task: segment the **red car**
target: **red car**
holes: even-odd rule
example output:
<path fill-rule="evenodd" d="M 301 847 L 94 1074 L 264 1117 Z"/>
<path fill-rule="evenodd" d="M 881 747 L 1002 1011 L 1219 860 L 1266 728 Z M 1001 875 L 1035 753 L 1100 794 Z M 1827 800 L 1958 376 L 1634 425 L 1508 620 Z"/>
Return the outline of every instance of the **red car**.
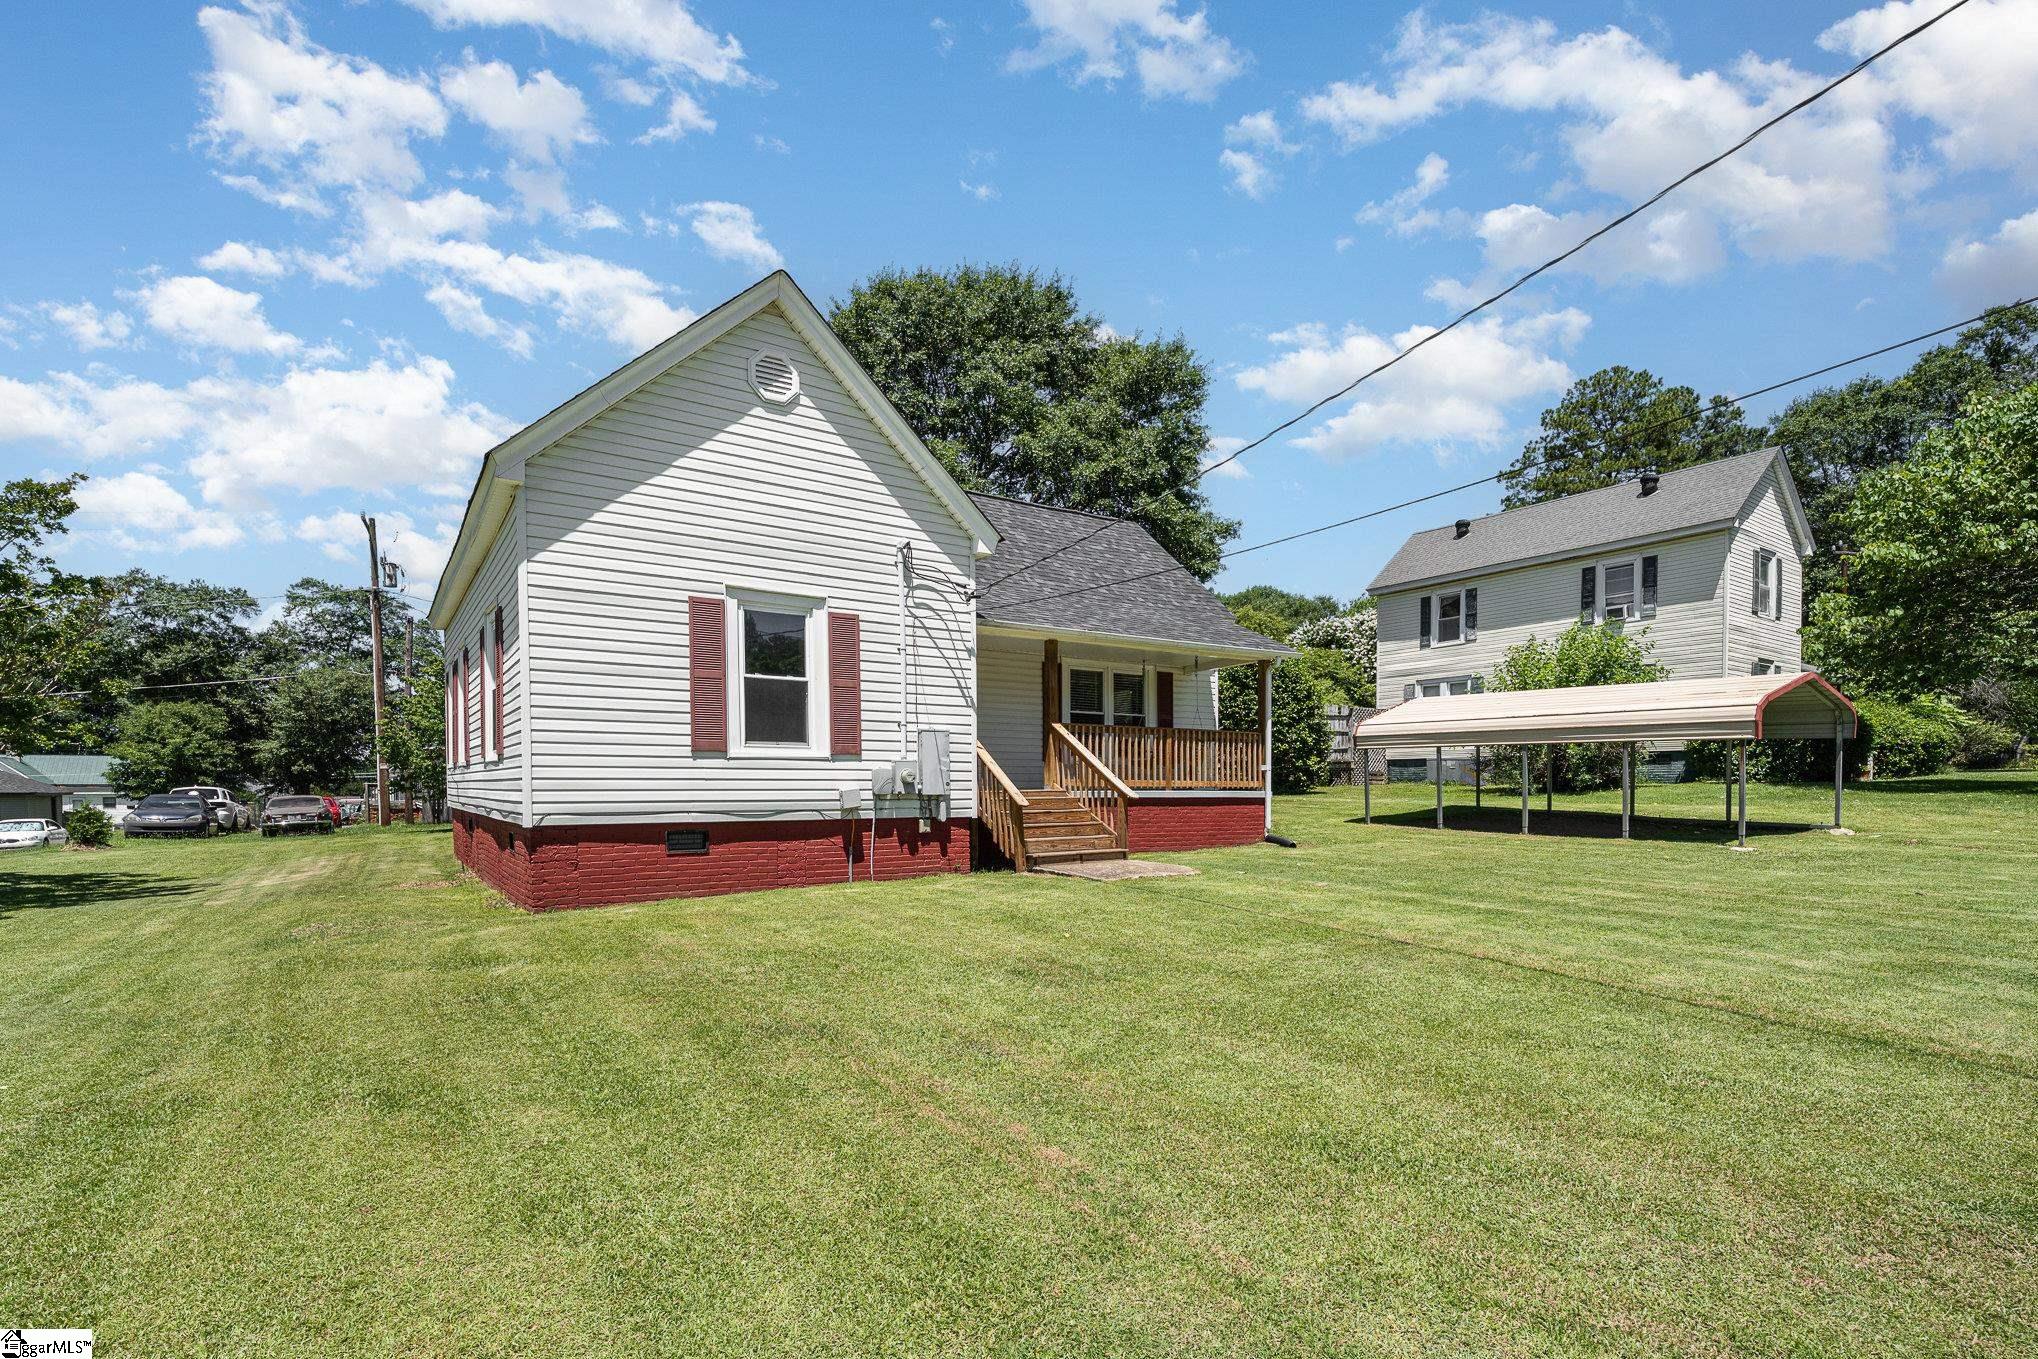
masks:
<path fill-rule="evenodd" d="M 336 830 L 345 823 L 342 809 L 337 799 L 330 795 L 319 795 L 332 819 L 332 824 Z"/>

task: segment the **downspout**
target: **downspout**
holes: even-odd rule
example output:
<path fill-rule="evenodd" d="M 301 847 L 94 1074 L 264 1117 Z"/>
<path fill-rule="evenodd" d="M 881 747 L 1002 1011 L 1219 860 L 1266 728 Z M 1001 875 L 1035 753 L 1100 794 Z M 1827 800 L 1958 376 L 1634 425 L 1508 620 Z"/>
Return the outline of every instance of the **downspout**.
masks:
<path fill-rule="evenodd" d="M 899 704 L 899 753 L 902 760 L 911 757 L 908 738 L 910 670 L 910 651 L 908 627 L 908 613 L 912 571 L 912 547 L 910 542 L 901 540 L 896 551 L 899 567 L 898 613 L 898 660 L 900 689 Z"/>

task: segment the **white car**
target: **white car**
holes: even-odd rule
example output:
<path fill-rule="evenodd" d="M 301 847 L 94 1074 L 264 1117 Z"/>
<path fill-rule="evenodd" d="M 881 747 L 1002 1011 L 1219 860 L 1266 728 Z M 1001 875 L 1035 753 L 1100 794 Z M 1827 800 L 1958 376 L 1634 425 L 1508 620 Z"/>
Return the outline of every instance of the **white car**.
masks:
<path fill-rule="evenodd" d="M 68 833 L 59 823 L 45 819 L 0 819 L 0 849 L 61 846 L 68 843 Z"/>
<path fill-rule="evenodd" d="M 229 790 L 219 786 L 187 786 L 169 790 L 172 796 L 188 796 L 197 797 L 206 804 L 222 832 L 229 833 L 254 828 L 255 816 L 245 805 L 237 801 Z"/>

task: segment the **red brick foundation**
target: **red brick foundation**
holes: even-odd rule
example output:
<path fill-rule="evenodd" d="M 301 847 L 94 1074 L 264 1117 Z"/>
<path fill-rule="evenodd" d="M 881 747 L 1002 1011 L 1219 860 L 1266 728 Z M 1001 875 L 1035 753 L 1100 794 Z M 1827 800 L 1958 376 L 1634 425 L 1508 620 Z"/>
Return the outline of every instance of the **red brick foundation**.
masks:
<path fill-rule="evenodd" d="M 1163 799 L 1147 792 L 1130 805 L 1129 848 L 1132 853 L 1188 850 L 1245 845 L 1260 842 L 1265 836 L 1265 806 L 1261 796 Z"/>
<path fill-rule="evenodd" d="M 544 910 L 843 882 L 847 878 L 846 827 L 841 820 L 761 821 L 682 825 L 614 825 L 525 828 L 463 811 L 452 813 L 455 857 L 485 882 L 524 908 Z M 880 881 L 970 870 L 970 837 L 964 824 L 938 821 L 923 835 L 913 819 L 880 820 L 875 845 L 875 878 Z M 669 854 L 664 839 L 669 829 L 706 829 L 710 846 L 706 854 Z M 870 822 L 856 823 L 856 878 L 871 878 L 873 845 Z"/>

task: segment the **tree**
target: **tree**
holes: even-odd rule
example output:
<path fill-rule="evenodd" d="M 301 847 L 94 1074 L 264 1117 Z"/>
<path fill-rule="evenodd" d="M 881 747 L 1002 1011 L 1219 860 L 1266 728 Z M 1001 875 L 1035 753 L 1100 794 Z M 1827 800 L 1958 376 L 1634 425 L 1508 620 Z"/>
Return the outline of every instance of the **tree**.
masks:
<path fill-rule="evenodd" d="M 64 695 L 93 673 L 95 660 L 101 650 L 108 593 L 102 581 L 61 571 L 45 550 L 46 541 L 61 535 L 77 506 L 73 493 L 85 477 L 75 475 L 48 482 L 25 478 L 0 486 L 0 749 L 20 750 L 60 742 L 75 722 L 77 709 Z"/>
<path fill-rule="evenodd" d="M 1898 696 L 1962 690 L 1984 679 L 2021 687 L 2038 680 L 2038 382 L 2004 394 L 1979 397 L 1951 427 L 1927 434 L 1911 457 L 1865 475 L 1838 523 L 1854 545 L 1846 593 L 1829 592 L 1817 602 L 1806 648 L 1820 669 L 1872 692 Z"/>
<path fill-rule="evenodd" d="M 1302 649 L 1305 656 L 1322 655 L 1336 658 L 1336 667 L 1319 666 L 1317 674 L 1337 690 L 1336 700 L 1367 707 L 1376 703 L 1377 633 L 1377 609 L 1374 601 L 1369 598 L 1358 601 L 1350 612 L 1302 624 L 1288 633 L 1288 644 Z"/>
<path fill-rule="evenodd" d="M 1291 659 L 1274 665 L 1272 679 L 1272 775 L 1275 791 L 1286 793 L 1304 792 L 1327 782 L 1331 734 L 1324 710 L 1327 699 L 1323 689 L 1305 665 Z M 1259 730 L 1257 667 L 1235 665 L 1219 672 L 1219 726 L 1227 730 Z"/>
<path fill-rule="evenodd" d="M 411 690 L 394 696 L 386 711 L 383 732 L 383 757 L 390 766 L 392 787 L 407 790 L 434 803 L 444 801 L 446 781 L 445 685 L 443 660 L 435 655 L 420 667 Z"/>
<path fill-rule="evenodd" d="M 107 751 L 114 758 L 108 775 L 116 791 L 140 797 L 191 784 L 238 785 L 245 773 L 237 764 L 238 753 L 228 738 L 226 717 L 218 708 L 199 700 L 139 703 L 128 708 L 119 720 L 117 737 Z"/>
<path fill-rule="evenodd" d="M 300 671 L 274 686 L 268 703 L 266 732 L 255 748 L 257 767 L 265 781 L 275 788 L 303 792 L 330 791 L 347 784 L 369 761 L 372 743 L 372 698 L 368 676 L 361 671 L 321 665 Z"/>
<path fill-rule="evenodd" d="M 197 581 L 179 583 L 136 569 L 106 582 L 108 597 L 104 628 L 90 679 L 80 683 L 88 692 L 77 701 L 78 722 L 73 741 L 90 748 L 102 748 L 116 736 L 120 717 L 136 695 L 171 697 L 154 686 L 185 685 L 245 676 L 254 641 L 245 622 L 257 612 L 256 600 L 245 590 Z M 227 713 L 230 738 L 239 751 L 234 766 L 245 769 L 263 698 L 246 686 L 226 685 L 194 690 L 175 697 L 203 698 Z"/>
<path fill-rule="evenodd" d="M 1651 647 L 1645 637 L 1629 635 L 1621 627 L 1576 622 L 1548 643 L 1533 636 L 1507 650 L 1486 683 L 1489 690 L 1511 692 L 1595 685 L 1651 682 L 1667 678 L 1667 668 L 1651 659 Z M 1554 767 L 1557 785 L 1568 791 L 1608 786 L 1619 782 L 1620 744 L 1530 748 L 1532 768 L 1539 764 L 1546 775 Z M 1520 747 L 1492 747 L 1489 752 L 1495 771 L 1503 782 L 1518 778 Z M 1640 758 L 1641 746 L 1630 747 L 1631 757 Z"/>
<path fill-rule="evenodd" d="M 307 576 L 289 587 L 278 619 L 257 636 L 256 664 L 274 673 L 318 664 L 350 669 L 366 676 L 372 656 L 369 595 L 365 587 L 338 585 Z M 402 643 L 409 609 L 399 596 L 386 591 L 382 596 L 385 680 L 393 682 L 400 674 L 403 660 Z M 431 629 L 421 629 L 417 636 L 420 654 L 437 655 L 439 645 Z"/>
<path fill-rule="evenodd" d="M 1693 387 L 1668 387 L 1651 372 L 1614 365 L 1575 381 L 1557 405 L 1543 412 L 1540 432 L 1499 478 L 1508 489 L 1503 508 L 1515 508 L 1614 484 L 1646 470 L 1666 471 L 1752 450 L 1760 444 L 1759 432 L 1746 425 L 1740 408 L 1721 396 L 1702 404 Z"/>
<path fill-rule="evenodd" d="M 1338 600 L 1329 594 L 1303 595 L 1269 585 L 1254 585 L 1219 597 L 1236 615 L 1249 608 L 1262 617 L 1278 619 L 1280 627 L 1272 636 L 1284 636 L 1299 626 L 1335 616 L 1342 611 Z"/>
<path fill-rule="evenodd" d="M 920 438 L 966 488 L 1070 508 L 1118 515 L 1138 521 L 1184 566 L 1204 580 L 1216 572 L 1222 547 L 1237 531 L 1237 523 L 1212 513 L 1196 483 L 1210 436 L 1203 417 L 1208 375 L 1181 337 L 1145 339 L 1115 335 L 1080 308 L 1071 285 L 1059 275 L 1047 277 L 1015 265 L 881 272 L 854 286 L 831 310 L 830 325 Z"/>

